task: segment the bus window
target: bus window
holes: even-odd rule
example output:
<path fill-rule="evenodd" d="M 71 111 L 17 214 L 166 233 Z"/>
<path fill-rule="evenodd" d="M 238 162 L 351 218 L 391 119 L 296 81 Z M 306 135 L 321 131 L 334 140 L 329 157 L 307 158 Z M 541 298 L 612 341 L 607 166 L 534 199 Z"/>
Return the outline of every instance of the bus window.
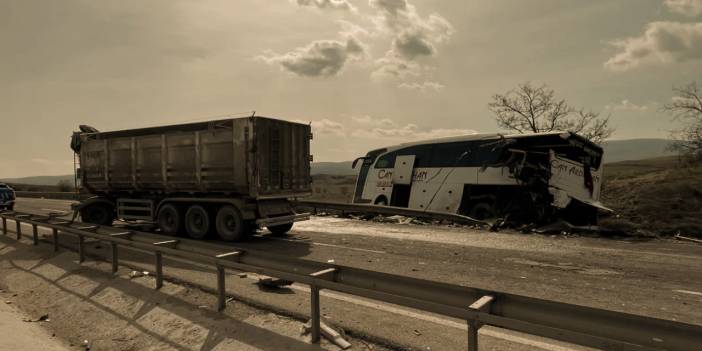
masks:
<path fill-rule="evenodd" d="M 432 158 L 430 167 L 454 167 L 467 166 L 467 162 L 471 157 L 471 150 L 470 143 L 464 142 L 455 142 L 451 143 L 435 144 L 432 154 Z"/>
<path fill-rule="evenodd" d="M 375 168 L 394 168 L 395 159 L 397 154 L 397 152 L 392 152 L 378 158 L 378 159 L 375 165 Z"/>
<path fill-rule="evenodd" d="M 414 155 L 415 157 L 414 167 L 430 167 L 431 162 L 432 152 L 433 145 L 428 144 L 426 145 L 421 145 L 413 146 L 403 149 L 397 151 L 397 155 Z"/>

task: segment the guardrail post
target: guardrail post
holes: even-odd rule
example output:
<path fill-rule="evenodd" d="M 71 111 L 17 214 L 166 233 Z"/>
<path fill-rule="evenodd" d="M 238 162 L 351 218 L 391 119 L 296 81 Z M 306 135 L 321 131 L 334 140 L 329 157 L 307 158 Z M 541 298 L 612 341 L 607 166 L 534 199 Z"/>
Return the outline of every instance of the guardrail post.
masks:
<path fill-rule="evenodd" d="M 79 263 L 83 263 L 85 260 L 84 240 L 84 236 L 82 235 L 80 235 L 78 236 L 79 240 Z"/>
<path fill-rule="evenodd" d="M 311 301 L 311 343 L 320 343 L 320 301 L 319 294 L 320 288 L 314 285 L 310 285 Z"/>
<path fill-rule="evenodd" d="M 226 296 L 225 283 L 225 269 L 222 265 L 217 265 L 217 288 L 218 294 L 217 311 L 223 311 L 226 305 L 226 299 L 225 301 Z"/>
<path fill-rule="evenodd" d="M 112 262 L 112 274 L 113 274 L 117 273 L 118 269 L 118 244 L 115 242 L 111 242 L 112 256 L 111 254 Z"/>
<path fill-rule="evenodd" d="M 33 245 L 35 246 L 39 244 L 38 235 L 38 229 L 36 224 L 32 224 L 33 236 Z"/>
<path fill-rule="evenodd" d="M 2 229 L 3 235 L 7 235 L 7 220 L 4 216 L 2 219 Z"/>
<path fill-rule="evenodd" d="M 17 219 L 15 217 L 16 227 L 16 239 L 19 240 L 21 239 L 21 222 Z"/>
<path fill-rule="evenodd" d="M 478 351 L 478 330 L 482 327 L 482 323 L 476 319 L 472 319 L 467 321 L 468 329 L 468 351 Z M 469 306 L 469 309 L 474 311 L 479 312 L 489 313 L 494 296 L 486 295 L 479 299 Z"/>
<path fill-rule="evenodd" d="M 58 252 L 59 250 L 59 246 L 58 229 L 56 228 L 52 228 L 52 229 L 53 242 L 54 252 Z"/>
<path fill-rule="evenodd" d="M 156 282 L 156 289 L 160 289 L 163 285 L 163 274 L 162 253 L 158 251 L 155 254 L 155 260 Z"/>

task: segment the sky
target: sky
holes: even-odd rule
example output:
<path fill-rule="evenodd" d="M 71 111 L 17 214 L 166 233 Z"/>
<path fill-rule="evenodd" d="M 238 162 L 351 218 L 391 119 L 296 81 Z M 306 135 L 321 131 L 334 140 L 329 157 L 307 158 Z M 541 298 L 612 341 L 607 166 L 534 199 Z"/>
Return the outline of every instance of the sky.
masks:
<path fill-rule="evenodd" d="M 71 132 L 83 123 L 105 131 L 255 114 L 312 124 L 315 137 L 311 144 L 315 161 L 349 161 L 374 148 L 409 141 L 479 132 L 490 133 L 499 131 L 487 106 L 493 94 L 507 92 L 522 83 L 546 84 L 572 105 L 611 115 L 611 123 L 616 129 L 612 139 L 666 138 L 677 125 L 659 108 L 673 98 L 672 88 L 700 79 L 702 70 L 702 0 L 496 0 L 466 1 L 444 0 L 138 0 L 110 1 L 76 0 L 0 0 L 0 178 L 73 173 L 73 154 L 68 145 Z"/>

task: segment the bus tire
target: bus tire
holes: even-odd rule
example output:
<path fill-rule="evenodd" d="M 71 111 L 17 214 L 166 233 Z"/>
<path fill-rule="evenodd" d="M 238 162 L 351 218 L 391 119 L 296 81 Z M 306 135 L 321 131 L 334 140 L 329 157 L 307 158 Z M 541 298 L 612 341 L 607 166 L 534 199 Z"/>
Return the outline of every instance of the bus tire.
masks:
<path fill-rule="evenodd" d="M 209 233 L 211 226 L 211 222 L 209 213 L 202 205 L 191 205 L 185 213 L 184 223 L 186 232 L 190 238 L 197 239 L 203 239 Z"/>
<path fill-rule="evenodd" d="M 157 221 L 161 232 L 167 235 L 177 235 L 181 232 L 182 228 L 182 219 L 181 212 L 178 206 L 171 204 L 165 204 L 159 209 L 157 217 Z"/>
<path fill-rule="evenodd" d="M 386 196 L 382 195 L 379 195 L 374 202 L 375 205 L 386 206 L 388 206 L 388 201 Z"/>
<path fill-rule="evenodd" d="M 229 241 L 240 241 L 247 235 L 246 224 L 239 210 L 233 206 L 229 205 L 224 205 L 217 212 L 215 223 L 217 234 L 222 240 Z"/>
<path fill-rule="evenodd" d="M 114 220 L 114 208 L 105 203 L 99 202 L 87 206 L 81 209 L 80 213 L 82 221 L 87 223 L 101 225 L 106 226 L 110 226 Z"/>
<path fill-rule="evenodd" d="M 283 224 L 271 226 L 266 227 L 273 235 L 277 236 L 281 236 L 286 234 L 292 229 L 293 225 L 293 223 L 286 223 L 288 224 Z"/>
<path fill-rule="evenodd" d="M 496 217 L 495 209 L 494 209 L 493 205 L 487 202 L 479 202 L 472 206 L 469 213 L 469 217 L 477 220 L 484 220 Z"/>

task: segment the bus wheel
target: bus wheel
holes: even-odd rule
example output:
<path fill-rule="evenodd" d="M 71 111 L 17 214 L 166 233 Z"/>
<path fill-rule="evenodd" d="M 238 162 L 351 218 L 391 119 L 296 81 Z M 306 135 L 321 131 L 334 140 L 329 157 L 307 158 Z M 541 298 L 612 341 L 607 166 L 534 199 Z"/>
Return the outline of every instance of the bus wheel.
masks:
<path fill-rule="evenodd" d="M 485 220 L 490 218 L 494 218 L 496 215 L 494 208 L 490 203 L 484 202 L 479 202 L 474 205 L 471 209 L 469 213 L 469 217 L 478 220 Z"/>
<path fill-rule="evenodd" d="M 114 209 L 110 206 L 104 203 L 95 203 L 84 208 L 80 210 L 80 214 L 83 222 L 94 224 L 107 226 L 111 225 L 114 220 Z"/>
<path fill-rule="evenodd" d="M 377 198 L 376 199 L 374 202 L 375 205 L 386 206 L 388 205 L 388 201 L 386 197 L 383 195 L 382 195 Z"/>
<path fill-rule="evenodd" d="M 268 226 L 267 228 L 272 234 L 277 236 L 284 235 L 293 228 L 293 223 L 288 223 L 286 224 L 276 225 L 272 226 Z"/>
<path fill-rule="evenodd" d="M 246 236 L 247 232 L 245 223 L 241 214 L 234 206 L 227 205 L 220 208 L 217 213 L 215 222 L 218 236 L 223 240 L 228 241 L 240 241 Z"/>
<path fill-rule="evenodd" d="M 178 235 L 181 230 L 182 224 L 181 213 L 176 205 L 170 204 L 165 204 L 159 209 L 157 217 L 158 224 L 161 232 L 167 235 Z"/>
<path fill-rule="evenodd" d="M 209 214 L 203 206 L 199 205 L 191 205 L 188 209 L 185 215 L 185 229 L 189 237 L 196 239 L 202 239 L 206 236 L 210 229 L 210 219 Z"/>

